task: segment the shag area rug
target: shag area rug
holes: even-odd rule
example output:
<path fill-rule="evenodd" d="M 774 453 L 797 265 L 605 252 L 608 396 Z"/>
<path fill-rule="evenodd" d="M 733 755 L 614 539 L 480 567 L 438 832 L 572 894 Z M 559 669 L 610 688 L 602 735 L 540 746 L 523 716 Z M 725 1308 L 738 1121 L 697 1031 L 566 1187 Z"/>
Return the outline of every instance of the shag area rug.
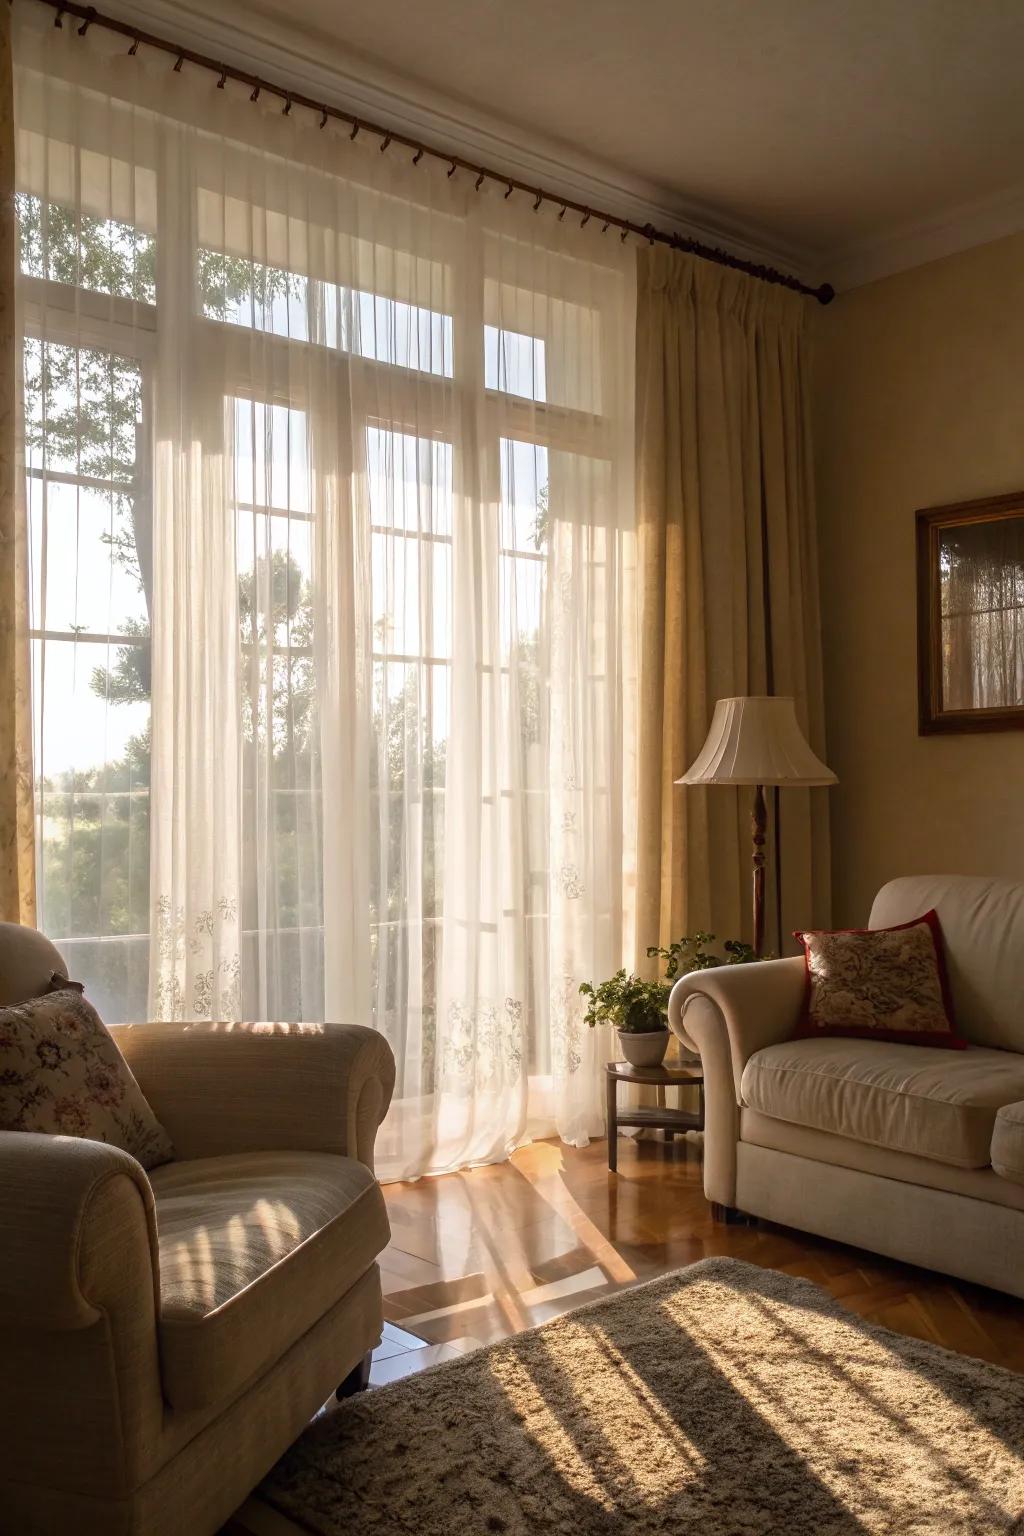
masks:
<path fill-rule="evenodd" d="M 360 1396 L 310 1428 L 275 1468 L 260 1491 L 271 1504 L 317 1536 L 612 1536 L 864 1536 L 983 1536 L 1024 1531 L 1024 1377 L 867 1324 L 808 1282 L 733 1260 L 714 1259 L 604 1299 L 529 1332 Z"/>

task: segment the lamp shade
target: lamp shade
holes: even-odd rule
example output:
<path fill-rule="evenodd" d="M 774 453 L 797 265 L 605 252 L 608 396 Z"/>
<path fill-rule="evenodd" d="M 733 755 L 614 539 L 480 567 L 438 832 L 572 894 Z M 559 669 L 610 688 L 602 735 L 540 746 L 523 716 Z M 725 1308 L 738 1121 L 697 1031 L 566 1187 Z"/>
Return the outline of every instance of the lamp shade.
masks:
<path fill-rule="evenodd" d="M 814 754 L 803 735 L 797 721 L 793 698 L 782 696 L 749 696 L 718 699 L 706 742 L 693 763 L 677 784 L 785 785 L 811 787 L 836 784 L 836 775 Z"/>

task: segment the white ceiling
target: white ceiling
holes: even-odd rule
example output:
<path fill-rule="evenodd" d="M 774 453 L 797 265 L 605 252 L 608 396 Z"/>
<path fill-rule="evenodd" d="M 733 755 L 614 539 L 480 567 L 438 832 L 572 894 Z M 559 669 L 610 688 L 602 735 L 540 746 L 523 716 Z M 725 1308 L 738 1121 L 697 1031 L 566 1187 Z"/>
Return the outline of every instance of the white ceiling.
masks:
<path fill-rule="evenodd" d="M 475 134 L 478 146 L 522 145 L 543 163 L 568 163 L 614 196 L 616 189 L 714 234 L 742 238 L 748 248 L 800 263 L 805 276 L 853 281 L 1024 226 L 1024 0 L 343 0 L 221 0 L 214 15 L 196 0 L 144 0 L 131 11 L 190 19 L 198 27 L 232 23 L 235 42 L 336 75 L 340 96 L 369 91 L 382 112 L 392 95 L 434 128 L 433 140 Z"/>

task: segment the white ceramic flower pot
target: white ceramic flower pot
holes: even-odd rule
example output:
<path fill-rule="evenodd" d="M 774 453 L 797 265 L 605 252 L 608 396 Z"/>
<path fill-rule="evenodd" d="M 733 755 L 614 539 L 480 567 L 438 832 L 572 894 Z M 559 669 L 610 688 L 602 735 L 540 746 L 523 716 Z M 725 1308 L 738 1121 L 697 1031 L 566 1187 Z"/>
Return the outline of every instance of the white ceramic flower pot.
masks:
<path fill-rule="evenodd" d="M 670 1031 L 666 1029 L 637 1033 L 617 1030 L 621 1049 L 624 1057 L 632 1066 L 652 1068 L 660 1066 L 664 1059 L 670 1039 Z"/>

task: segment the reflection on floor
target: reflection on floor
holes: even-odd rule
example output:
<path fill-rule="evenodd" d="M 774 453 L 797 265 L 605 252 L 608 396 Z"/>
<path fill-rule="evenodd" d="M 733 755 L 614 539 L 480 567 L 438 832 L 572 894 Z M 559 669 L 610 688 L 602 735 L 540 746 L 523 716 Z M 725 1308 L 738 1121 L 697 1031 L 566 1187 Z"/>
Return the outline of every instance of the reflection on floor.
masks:
<path fill-rule="evenodd" d="M 541 1322 L 581 1303 L 710 1255 L 727 1254 L 815 1280 L 852 1310 L 892 1329 L 1024 1371 L 1024 1305 L 1008 1297 L 782 1228 L 714 1224 L 702 1192 L 700 1151 L 690 1138 L 667 1144 L 660 1139 L 620 1143 L 618 1175 L 608 1173 L 603 1140 L 581 1151 L 546 1141 L 522 1149 L 506 1164 L 385 1188 L 393 1239 L 381 1259 L 387 1329 L 374 1363 L 370 1382 L 381 1384 Z M 284 1536 L 298 1529 L 251 1499 L 227 1529 L 235 1536 Z"/>

